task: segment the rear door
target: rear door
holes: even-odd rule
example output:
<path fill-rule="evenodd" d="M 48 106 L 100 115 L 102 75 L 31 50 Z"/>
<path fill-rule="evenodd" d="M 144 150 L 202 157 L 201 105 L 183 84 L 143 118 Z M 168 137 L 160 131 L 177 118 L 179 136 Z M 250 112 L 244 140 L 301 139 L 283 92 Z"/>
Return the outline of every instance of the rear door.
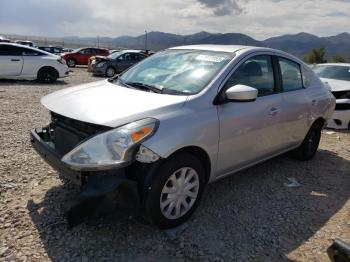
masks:
<path fill-rule="evenodd" d="M 283 140 L 285 144 L 285 147 L 296 145 L 303 140 L 308 129 L 312 103 L 316 103 L 316 101 L 312 102 L 312 99 L 310 99 L 309 90 L 304 86 L 302 74 L 301 65 L 298 63 L 285 57 L 277 56 L 276 58 L 280 73 L 282 93 L 282 119 L 285 138 Z"/>
<path fill-rule="evenodd" d="M 118 71 L 122 72 L 128 68 L 134 63 L 132 59 L 131 53 L 125 53 L 120 56 L 119 56 L 117 60 L 118 64 Z"/>
<path fill-rule="evenodd" d="M 90 48 L 86 48 L 81 50 L 77 53 L 77 60 L 78 64 L 85 65 L 89 64 L 88 63 L 89 58 L 92 56 L 92 49 Z"/>
<path fill-rule="evenodd" d="M 36 77 L 38 72 L 41 67 L 46 65 L 47 62 L 42 58 L 48 55 L 43 53 L 39 50 L 35 50 L 28 48 L 23 47 L 22 50 L 23 65 L 22 74 L 24 76 L 32 77 Z"/>
<path fill-rule="evenodd" d="M 6 45 L 1 44 L 0 47 L 0 76 L 4 77 L 9 76 L 18 76 L 21 74 L 23 66 L 23 59 L 21 53 L 21 48 L 16 46 L 8 45 L 4 44 Z"/>
<path fill-rule="evenodd" d="M 282 95 L 278 92 L 277 69 L 270 54 L 263 54 L 259 55 L 252 55 L 244 60 L 228 79 L 221 92 L 234 85 L 241 84 L 259 89 L 256 101 L 248 102 L 230 102 L 218 106 L 218 114 L 220 125 L 219 153 L 217 171 L 219 177 L 269 157 L 276 153 L 280 152 L 282 140 L 281 117 Z"/>

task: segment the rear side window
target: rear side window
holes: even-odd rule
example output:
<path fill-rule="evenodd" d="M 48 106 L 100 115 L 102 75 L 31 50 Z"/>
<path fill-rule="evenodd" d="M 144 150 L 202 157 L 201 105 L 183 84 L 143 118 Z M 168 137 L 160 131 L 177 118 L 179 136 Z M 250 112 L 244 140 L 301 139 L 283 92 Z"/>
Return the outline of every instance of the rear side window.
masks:
<path fill-rule="evenodd" d="M 282 88 L 284 92 L 287 92 L 302 89 L 303 87 L 303 82 L 301 73 L 300 66 L 299 64 L 288 59 L 278 57 L 278 62 L 280 67 L 282 79 Z"/>
<path fill-rule="evenodd" d="M 39 51 L 37 51 L 30 49 L 25 48 L 21 48 L 22 55 L 25 56 L 38 56 L 45 55 Z"/>
<path fill-rule="evenodd" d="M 7 45 L 0 45 L 0 56 L 20 56 L 22 55 L 21 48 L 15 46 Z"/>
<path fill-rule="evenodd" d="M 307 68 L 304 66 L 302 66 L 302 73 L 303 85 L 306 89 L 307 88 L 311 85 L 311 81 L 313 76 L 313 73 L 311 69 Z"/>
<path fill-rule="evenodd" d="M 106 53 L 106 51 L 101 49 L 96 49 L 96 54 L 102 55 Z"/>
<path fill-rule="evenodd" d="M 240 84 L 252 87 L 258 89 L 258 95 L 261 96 L 267 95 L 275 93 L 274 75 L 272 61 L 271 56 L 267 55 L 260 55 L 248 59 L 242 64 L 238 68 L 231 76 L 225 86 L 225 89 L 235 85 Z"/>
<path fill-rule="evenodd" d="M 90 55 L 92 52 L 93 51 L 89 48 L 87 48 L 82 50 L 78 53 L 85 55 Z"/>

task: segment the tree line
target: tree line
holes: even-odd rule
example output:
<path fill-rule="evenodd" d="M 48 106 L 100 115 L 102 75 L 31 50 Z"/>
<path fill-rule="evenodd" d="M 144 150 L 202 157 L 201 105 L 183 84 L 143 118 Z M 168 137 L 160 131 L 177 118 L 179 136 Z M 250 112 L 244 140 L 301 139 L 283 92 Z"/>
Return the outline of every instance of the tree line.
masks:
<path fill-rule="evenodd" d="M 326 51 L 324 47 L 322 45 L 321 47 L 312 49 L 309 53 L 305 55 L 304 59 L 304 63 L 305 62 L 309 64 L 313 64 L 326 63 L 327 61 L 325 57 L 326 53 Z M 347 61 L 342 56 L 338 55 L 334 55 L 331 59 L 330 62 L 335 63 L 344 63 Z"/>

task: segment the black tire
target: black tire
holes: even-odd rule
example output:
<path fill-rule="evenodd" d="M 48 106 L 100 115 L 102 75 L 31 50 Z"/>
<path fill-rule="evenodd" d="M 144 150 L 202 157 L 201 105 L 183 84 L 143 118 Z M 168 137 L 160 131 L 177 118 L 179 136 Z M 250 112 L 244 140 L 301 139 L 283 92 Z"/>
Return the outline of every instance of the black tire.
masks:
<path fill-rule="evenodd" d="M 53 83 L 57 80 L 58 76 L 58 71 L 57 73 L 56 69 L 48 67 L 46 67 L 39 70 L 38 75 L 37 77 L 39 82 L 48 83 Z"/>
<path fill-rule="evenodd" d="M 77 63 L 75 59 L 69 58 L 67 61 L 67 66 L 70 67 L 74 68 L 75 67 Z"/>
<path fill-rule="evenodd" d="M 106 76 L 110 78 L 114 76 L 116 73 L 116 71 L 113 67 L 109 66 L 106 70 Z"/>
<path fill-rule="evenodd" d="M 190 218 L 193 213 L 197 207 L 200 201 L 206 182 L 205 175 L 205 171 L 200 162 L 197 158 L 190 154 L 186 153 L 180 153 L 166 160 L 158 169 L 146 194 L 144 200 L 144 209 L 145 217 L 154 225 L 162 229 L 168 228 L 175 227 L 181 224 Z M 163 188 L 170 177 L 172 175 L 182 168 L 190 168 L 196 171 L 199 179 L 199 183 L 198 193 L 196 198 L 191 208 L 184 214 L 180 217 L 175 219 L 170 219 L 164 216 L 162 212 L 160 203 L 161 199 L 161 195 Z"/>
<path fill-rule="evenodd" d="M 302 143 L 294 152 L 295 157 L 299 160 L 304 161 L 306 161 L 312 159 L 317 151 L 319 144 L 321 136 L 321 133 L 323 125 L 321 121 L 316 121 L 311 127 L 307 134 Z"/>

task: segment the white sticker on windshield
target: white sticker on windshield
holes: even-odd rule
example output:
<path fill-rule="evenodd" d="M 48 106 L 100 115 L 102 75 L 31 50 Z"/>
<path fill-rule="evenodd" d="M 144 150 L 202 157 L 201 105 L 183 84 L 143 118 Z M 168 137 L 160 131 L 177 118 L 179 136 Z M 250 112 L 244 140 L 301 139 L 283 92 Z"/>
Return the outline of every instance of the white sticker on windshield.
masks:
<path fill-rule="evenodd" d="M 225 61 L 225 57 L 218 56 L 206 55 L 201 54 L 196 57 L 196 60 L 211 62 L 215 62 L 218 63 L 223 61 L 224 59 Z"/>

